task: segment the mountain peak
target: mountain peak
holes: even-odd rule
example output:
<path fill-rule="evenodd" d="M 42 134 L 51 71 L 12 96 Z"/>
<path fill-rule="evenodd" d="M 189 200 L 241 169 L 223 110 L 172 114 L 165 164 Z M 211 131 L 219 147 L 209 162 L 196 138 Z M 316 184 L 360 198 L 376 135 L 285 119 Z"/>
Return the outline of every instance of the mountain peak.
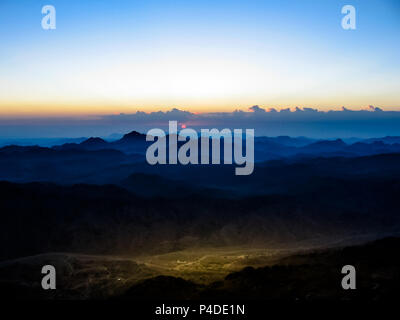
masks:
<path fill-rule="evenodd" d="M 122 139 L 125 140 L 125 139 L 140 138 L 144 136 L 145 135 L 134 130 L 129 133 L 125 134 Z"/>
<path fill-rule="evenodd" d="M 100 138 L 96 137 L 92 137 L 80 143 L 80 145 L 91 145 L 89 146 L 98 145 L 102 145 L 106 143 L 106 141 Z"/>
<path fill-rule="evenodd" d="M 341 139 L 337 139 L 335 140 L 324 140 L 318 141 L 312 144 L 312 145 L 319 146 L 317 145 L 334 146 L 346 146 L 346 143 Z"/>

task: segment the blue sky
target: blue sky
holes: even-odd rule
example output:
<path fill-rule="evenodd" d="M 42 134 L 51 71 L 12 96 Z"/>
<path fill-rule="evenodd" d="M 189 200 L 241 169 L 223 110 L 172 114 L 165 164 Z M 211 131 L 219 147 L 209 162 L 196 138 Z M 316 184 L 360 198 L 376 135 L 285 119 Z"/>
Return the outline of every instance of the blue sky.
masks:
<path fill-rule="evenodd" d="M 326 109 L 337 109 L 343 106 L 360 108 L 371 104 L 389 110 L 399 110 L 400 66 L 400 3 L 394 0 L 339 1 L 335 0 L 236 1 L 84 1 L 69 0 L 37 1 L 16 1 L 2 0 L 0 4 L 0 117 L 14 117 L 113 114 L 124 112 L 167 110 L 176 107 L 195 112 L 243 110 L 254 104 L 279 108 L 299 106 Z M 357 30 L 343 30 L 341 26 L 341 7 L 350 3 L 357 9 Z M 57 30 L 44 31 L 41 27 L 42 5 L 53 4 L 57 11 Z"/>

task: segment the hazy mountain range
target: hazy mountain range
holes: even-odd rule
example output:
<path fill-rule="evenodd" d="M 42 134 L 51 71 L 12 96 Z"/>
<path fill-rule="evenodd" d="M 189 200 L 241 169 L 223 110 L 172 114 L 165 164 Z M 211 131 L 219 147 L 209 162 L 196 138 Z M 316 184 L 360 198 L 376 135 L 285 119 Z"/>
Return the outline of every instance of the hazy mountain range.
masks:
<path fill-rule="evenodd" d="M 306 250 L 348 245 L 400 234 L 400 217 L 398 211 L 400 188 L 400 146 L 398 137 L 352 141 L 281 137 L 256 137 L 255 142 L 255 170 L 250 176 L 235 176 L 233 165 L 148 165 L 145 159 L 146 143 L 144 134 L 133 131 L 112 142 L 95 137 L 48 147 L 11 145 L 0 148 L 0 239 L 5 245 L 0 248 L 0 293 L 21 291 L 28 296 L 37 289 L 21 279 L 43 261 L 53 261 L 63 272 L 61 297 L 83 298 L 112 296 L 127 299 L 150 298 L 167 285 L 174 289 L 174 298 L 180 298 L 179 291 L 188 290 L 188 298 L 201 297 L 205 294 L 216 298 L 223 294 L 233 298 L 252 289 L 255 282 L 273 278 L 284 280 L 290 274 L 291 279 L 282 290 L 261 287 L 254 292 L 273 298 L 293 298 L 293 292 L 306 299 L 310 291 L 316 297 L 342 297 L 336 290 L 325 292 L 324 282 L 313 282 L 314 290 L 302 289 L 303 277 L 311 276 L 310 269 L 322 276 L 321 266 L 250 270 L 224 277 L 247 266 L 263 267 L 280 257 Z M 363 284 L 367 297 L 384 296 L 393 289 L 382 277 L 397 278 L 385 256 L 385 263 L 369 270 L 380 270 L 380 281 L 368 276 Z M 340 255 L 327 253 L 321 261 L 336 266 Z M 12 265 L 19 265 L 12 280 L 6 280 Z M 308 256 L 302 260 L 314 264 L 318 256 Z M 368 286 L 375 283 L 382 286 L 375 292 Z M 330 269 L 329 281 L 335 281 L 334 270 Z M 357 248 L 358 257 L 364 259 L 365 252 Z M 80 285 L 75 282 L 86 278 L 93 279 Z M 398 242 L 389 243 L 397 248 Z M 368 260 L 354 260 L 360 263 Z"/>
<path fill-rule="evenodd" d="M 116 184 L 149 195 L 155 194 L 152 190 L 140 187 L 147 185 L 157 191 L 156 195 L 171 190 L 165 187 L 173 179 L 175 185 L 184 186 L 185 194 L 190 190 L 201 188 L 228 190 L 243 194 L 252 193 L 277 192 L 283 188 L 282 181 L 286 179 L 296 180 L 295 175 L 288 175 L 288 168 L 301 167 L 302 176 L 309 177 L 320 175 L 335 177 L 354 175 L 361 170 L 369 174 L 376 172 L 383 174 L 390 168 L 397 172 L 397 161 L 400 148 L 399 137 L 388 137 L 363 140 L 352 143 L 346 143 L 341 140 L 315 140 L 302 137 L 297 138 L 285 137 L 255 137 L 255 171 L 250 177 L 236 177 L 232 165 L 160 165 L 152 166 L 147 163 L 145 157 L 146 148 L 153 142 L 145 142 L 145 135 L 133 130 L 121 138 L 110 142 L 100 138 L 92 137 L 77 143 L 70 142 L 50 147 L 10 145 L 0 148 L 0 180 L 19 182 L 43 181 L 64 184 L 89 183 L 94 184 Z M 221 141 L 221 156 L 224 154 Z"/>

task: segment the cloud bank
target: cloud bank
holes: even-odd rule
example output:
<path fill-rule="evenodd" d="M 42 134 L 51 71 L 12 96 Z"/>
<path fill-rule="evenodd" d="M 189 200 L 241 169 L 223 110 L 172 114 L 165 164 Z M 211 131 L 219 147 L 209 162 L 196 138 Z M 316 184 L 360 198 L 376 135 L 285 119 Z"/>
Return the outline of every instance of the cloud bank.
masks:
<path fill-rule="evenodd" d="M 246 111 L 238 110 L 227 112 L 194 113 L 174 108 L 168 111 L 147 112 L 139 111 L 129 114 L 105 115 L 82 119 L 74 118 L 54 118 L 18 119 L 0 119 L 0 138 L 63 137 L 99 136 L 106 137 L 114 133 L 124 133 L 134 130 L 145 132 L 152 128 L 167 129 L 169 120 L 175 120 L 182 124 L 195 129 L 208 128 L 244 128 L 254 128 L 257 136 L 278 136 L 282 135 L 295 136 L 305 136 L 313 138 L 339 138 L 358 137 L 363 138 L 394 135 L 400 135 L 400 111 L 385 111 L 378 107 L 369 106 L 361 110 L 351 110 L 344 107 L 340 110 L 321 111 L 313 108 L 276 109 L 272 108 L 266 109 L 255 104 Z"/>

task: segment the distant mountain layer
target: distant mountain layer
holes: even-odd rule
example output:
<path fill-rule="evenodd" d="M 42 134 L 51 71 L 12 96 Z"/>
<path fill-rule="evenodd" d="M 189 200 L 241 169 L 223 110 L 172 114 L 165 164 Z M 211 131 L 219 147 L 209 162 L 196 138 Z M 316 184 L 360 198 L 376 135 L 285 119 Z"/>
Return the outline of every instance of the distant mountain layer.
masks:
<path fill-rule="evenodd" d="M 314 141 L 304 146 L 295 147 L 272 142 L 265 138 L 256 141 L 256 155 L 260 161 L 256 162 L 254 172 L 248 176 L 234 176 L 236 165 L 158 165 L 152 166 L 147 163 L 144 154 L 148 143 L 142 134 L 134 132 L 115 142 L 110 143 L 98 138 L 91 138 L 79 144 L 70 144 L 49 148 L 34 146 L 9 146 L 0 148 L 0 180 L 16 182 L 29 182 L 40 181 L 68 185 L 80 183 L 95 184 L 115 184 L 141 195 L 153 196 L 155 195 L 182 196 L 207 190 L 216 196 L 236 196 L 278 193 L 291 193 L 307 188 L 319 179 L 345 179 L 357 176 L 391 177 L 395 178 L 400 175 L 400 144 L 389 145 L 382 142 L 345 144 L 342 140 L 324 141 Z M 281 138 L 287 142 L 288 138 Z"/>
<path fill-rule="evenodd" d="M 190 191 L 177 197 L 169 194 L 167 189 L 164 196 L 139 196 L 124 188 L 112 185 L 86 185 L 62 186 L 46 183 L 17 184 L 0 181 L 0 209 L 1 215 L 0 240 L 8 245 L 0 247 L 0 260 L 46 252 L 82 252 L 90 254 L 134 254 L 168 252 L 194 246 L 230 246 L 246 244 L 250 246 L 288 244 L 306 240 L 311 240 L 322 243 L 361 234 L 379 235 L 400 231 L 400 216 L 398 212 L 398 200 L 400 192 L 400 178 L 373 176 L 356 176 L 344 178 L 316 178 L 297 182 L 298 188 L 291 193 L 230 198 L 207 189 Z M 168 186 L 165 179 L 161 179 L 161 186 L 166 189 L 182 188 L 179 184 Z M 145 190 L 150 188 L 144 176 L 136 177 Z M 158 177 L 149 177 L 149 183 L 158 183 Z"/>
<path fill-rule="evenodd" d="M 346 143 L 341 140 L 318 140 L 301 137 L 294 138 L 286 136 L 281 136 L 277 137 L 255 137 L 255 144 L 256 154 L 255 161 L 262 161 L 300 155 L 313 156 L 317 155 L 334 156 L 352 156 L 369 155 L 383 153 L 391 153 L 400 152 L 400 137 L 388 137 L 368 139 L 349 139 L 349 141 L 354 140 L 354 143 Z M 118 140 L 110 142 L 100 138 L 93 137 L 85 140 L 79 143 L 67 143 L 51 147 L 56 150 L 90 150 L 113 149 L 121 151 L 128 154 L 133 153 L 144 154 L 147 148 L 152 142 L 146 142 L 146 135 L 133 130 Z"/>
<path fill-rule="evenodd" d="M 0 148 L 0 179 L 18 182 L 41 181 L 50 181 L 64 184 L 79 183 L 92 183 L 101 184 L 108 183 L 119 184 L 133 173 L 144 173 L 152 175 L 160 175 L 173 180 L 188 180 L 187 174 L 190 176 L 190 183 L 203 183 L 206 177 L 208 181 L 207 187 L 221 184 L 217 177 L 225 178 L 235 169 L 227 165 L 215 166 L 207 169 L 190 166 L 156 166 L 152 167 L 146 163 L 145 154 L 148 147 L 152 142 L 146 142 L 146 135 L 133 131 L 116 141 L 108 142 L 100 138 L 93 137 L 78 143 L 68 143 L 54 146 L 50 148 L 35 146 L 21 146 L 13 145 Z M 400 146 L 397 137 L 388 137 L 380 139 L 370 139 L 363 142 L 356 142 L 350 145 L 341 140 L 313 140 L 302 137 L 296 138 L 282 136 L 273 138 L 265 137 L 258 137 L 255 141 L 255 158 L 257 171 L 264 166 L 264 162 L 274 160 L 303 162 L 313 158 L 331 158 L 336 157 L 347 158 L 400 153 Z M 222 140 L 220 150 L 222 159 L 224 149 Z M 179 147 L 185 142 L 179 142 Z M 252 176 L 258 175 L 256 171 Z"/>

